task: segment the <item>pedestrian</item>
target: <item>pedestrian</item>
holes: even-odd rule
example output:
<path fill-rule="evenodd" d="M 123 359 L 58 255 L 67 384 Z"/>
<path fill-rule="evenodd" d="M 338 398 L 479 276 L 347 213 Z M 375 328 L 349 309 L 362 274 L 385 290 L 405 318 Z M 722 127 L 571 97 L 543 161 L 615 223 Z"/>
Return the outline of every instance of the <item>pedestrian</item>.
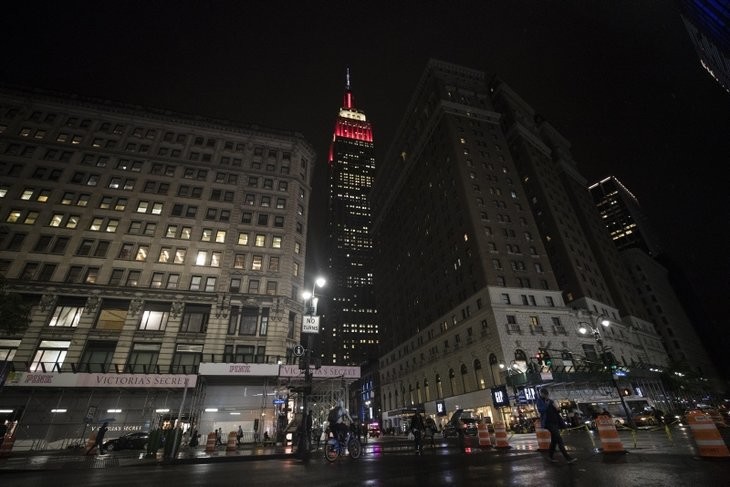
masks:
<path fill-rule="evenodd" d="M 549 453 L 549 460 L 555 463 L 559 462 L 554 457 L 556 446 L 559 448 L 567 463 L 574 463 L 577 459 L 569 455 L 566 449 L 559 430 L 564 424 L 558 408 L 555 402 L 549 398 L 549 391 L 545 388 L 541 388 L 537 402 L 538 411 L 540 412 L 542 427 L 550 432 L 551 438 Z"/>
<path fill-rule="evenodd" d="M 425 427 L 423 419 L 417 410 L 410 422 L 410 430 L 414 437 L 415 450 L 417 454 L 422 454 L 423 450 L 422 445 L 422 439 L 423 431 Z"/>
<path fill-rule="evenodd" d="M 86 455 L 88 455 L 96 448 L 101 456 L 104 454 L 103 445 L 104 437 L 108 429 L 108 422 L 104 422 L 97 432 L 94 445 L 93 445 L 86 451 Z"/>
<path fill-rule="evenodd" d="M 216 447 L 219 446 L 223 446 L 222 439 L 222 428 L 218 428 L 216 431 Z"/>
<path fill-rule="evenodd" d="M 237 433 L 237 445 L 240 446 L 243 435 L 243 431 L 241 425 L 239 425 Z"/>
<path fill-rule="evenodd" d="M 192 431 L 189 442 L 189 446 L 192 447 L 196 447 L 198 444 L 199 440 L 199 436 L 200 436 L 196 428 L 195 427 Z"/>

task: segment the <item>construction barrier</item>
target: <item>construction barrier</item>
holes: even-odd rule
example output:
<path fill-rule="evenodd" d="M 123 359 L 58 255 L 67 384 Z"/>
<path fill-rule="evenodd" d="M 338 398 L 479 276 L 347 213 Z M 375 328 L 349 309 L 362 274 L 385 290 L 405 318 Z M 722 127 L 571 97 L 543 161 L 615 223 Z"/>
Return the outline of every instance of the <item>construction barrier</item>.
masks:
<path fill-rule="evenodd" d="M 719 411 L 715 409 L 710 410 L 706 412 L 711 418 L 713 421 L 716 427 L 728 427 Z"/>
<path fill-rule="evenodd" d="M 624 453 L 626 452 L 620 439 L 613 419 L 609 416 L 599 415 L 595 420 L 601 443 L 603 453 Z"/>
<path fill-rule="evenodd" d="M 714 421 L 711 416 L 695 410 L 688 413 L 687 418 L 693 437 L 697 446 L 700 457 L 711 457 L 715 458 L 722 457 L 730 457 L 730 453 L 716 426 Z"/>
<path fill-rule="evenodd" d="M 3 436 L 0 445 L 0 457 L 6 457 L 10 456 L 14 444 L 15 438 L 15 434 L 9 435 L 10 434 Z"/>
<path fill-rule="evenodd" d="M 478 423 L 478 440 L 480 448 L 491 448 L 492 446 L 490 438 L 490 434 L 488 429 L 488 425 L 485 423 Z"/>
<path fill-rule="evenodd" d="M 541 420 L 537 419 L 534 423 L 535 432 L 538 444 L 538 451 L 545 451 L 549 450 L 550 445 L 551 441 L 551 435 L 549 431 L 541 427 Z"/>
<path fill-rule="evenodd" d="M 494 423 L 495 441 L 495 447 L 499 449 L 510 448 L 507 439 L 507 435 L 506 431 L 505 424 L 500 422 L 496 422 L 498 423 Z"/>
<path fill-rule="evenodd" d="M 82 453 L 84 455 L 89 454 L 96 453 L 96 437 L 97 433 L 91 433 L 89 437 L 87 438 L 86 445 Z"/>
<path fill-rule="evenodd" d="M 230 432 L 229 431 L 227 446 L 225 451 L 229 452 L 237 451 L 237 433 L 234 431 Z"/>
<path fill-rule="evenodd" d="M 216 450 L 216 441 L 217 437 L 216 432 L 212 432 L 208 434 L 206 446 L 205 451 L 208 452 L 215 452 Z"/>

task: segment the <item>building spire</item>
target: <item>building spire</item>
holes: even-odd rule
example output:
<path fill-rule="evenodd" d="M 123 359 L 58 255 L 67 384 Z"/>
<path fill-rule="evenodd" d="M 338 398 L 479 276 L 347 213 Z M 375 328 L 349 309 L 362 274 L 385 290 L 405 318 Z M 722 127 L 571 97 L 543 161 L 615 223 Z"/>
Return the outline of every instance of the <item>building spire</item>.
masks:
<path fill-rule="evenodd" d="M 350 77 L 350 71 L 349 66 L 346 70 L 346 88 L 344 96 L 343 108 L 350 109 L 354 108 L 354 102 L 351 90 Z"/>

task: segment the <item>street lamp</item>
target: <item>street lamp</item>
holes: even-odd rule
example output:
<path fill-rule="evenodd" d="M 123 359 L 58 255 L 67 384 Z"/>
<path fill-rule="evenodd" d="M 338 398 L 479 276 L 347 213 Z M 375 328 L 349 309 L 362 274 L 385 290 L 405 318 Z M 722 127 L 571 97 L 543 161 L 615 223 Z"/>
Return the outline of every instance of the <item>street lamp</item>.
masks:
<path fill-rule="evenodd" d="M 595 321 L 590 323 L 583 322 L 579 322 L 578 332 L 586 336 L 590 332 L 598 345 L 602 361 L 604 365 L 609 371 L 612 383 L 617 392 L 627 419 L 629 426 L 633 427 L 633 421 L 629 410 L 620 389 L 610 364 L 607 359 L 607 353 L 608 349 L 605 345 L 602 338 L 598 324 L 599 322 L 603 327 L 607 327 L 611 324 L 609 320 L 598 316 Z"/>
<path fill-rule="evenodd" d="M 308 402 L 308 397 L 311 392 L 312 380 L 312 372 L 310 366 L 312 362 L 313 334 L 316 332 L 307 331 L 307 345 L 303 359 L 303 363 L 305 383 L 303 398 L 302 437 L 299 441 L 304 441 L 303 445 L 305 446 L 304 450 L 308 454 L 311 447 L 311 433 L 307 428 L 307 419 L 309 411 Z M 315 318 L 318 299 L 315 295 L 316 287 L 323 287 L 326 283 L 325 277 L 317 277 L 313 283 L 311 293 L 307 291 L 302 293 L 302 297 L 305 301 L 309 300 L 310 302 L 308 309 L 311 318 Z"/>

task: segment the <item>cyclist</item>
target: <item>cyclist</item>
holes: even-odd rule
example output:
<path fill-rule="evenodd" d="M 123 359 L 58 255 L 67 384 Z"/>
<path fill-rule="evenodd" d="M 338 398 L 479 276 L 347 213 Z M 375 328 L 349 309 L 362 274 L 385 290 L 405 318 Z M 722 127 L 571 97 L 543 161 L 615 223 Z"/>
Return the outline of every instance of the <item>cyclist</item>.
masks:
<path fill-rule="evenodd" d="M 348 411 L 344 406 L 344 401 L 340 400 L 337 406 L 331 410 L 328 416 L 330 430 L 335 434 L 337 439 L 340 443 L 344 442 L 349 430 L 349 425 L 353 423 L 353 421 Z"/>

